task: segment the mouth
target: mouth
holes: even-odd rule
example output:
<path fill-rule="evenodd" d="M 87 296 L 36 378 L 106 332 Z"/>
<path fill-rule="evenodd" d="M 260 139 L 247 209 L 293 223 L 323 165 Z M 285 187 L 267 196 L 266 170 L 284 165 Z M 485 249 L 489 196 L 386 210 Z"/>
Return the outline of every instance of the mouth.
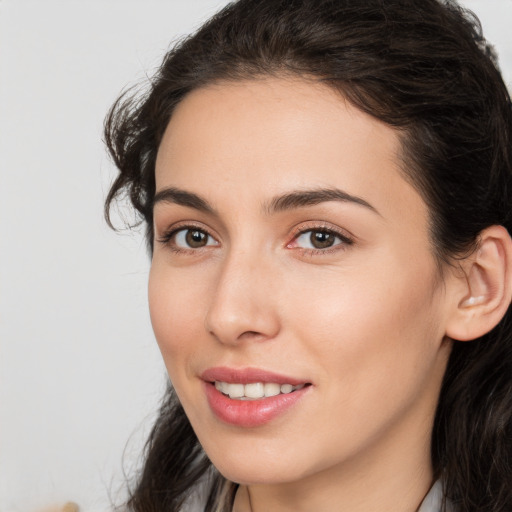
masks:
<path fill-rule="evenodd" d="M 305 383 L 297 385 L 293 385 L 289 383 L 282 384 L 271 382 L 256 382 L 244 384 L 242 383 L 233 383 L 221 381 L 216 381 L 212 383 L 216 389 L 222 393 L 223 395 L 236 400 L 257 400 L 277 396 L 283 394 L 289 394 L 310 385 L 309 383 Z"/>
<path fill-rule="evenodd" d="M 312 383 L 305 380 L 253 368 L 236 369 L 223 367 L 216 367 L 207 370 L 201 374 L 207 401 L 212 412 L 221 421 L 237 427 L 249 428 L 261 426 L 272 421 L 296 408 L 306 397 L 311 395 Z"/>

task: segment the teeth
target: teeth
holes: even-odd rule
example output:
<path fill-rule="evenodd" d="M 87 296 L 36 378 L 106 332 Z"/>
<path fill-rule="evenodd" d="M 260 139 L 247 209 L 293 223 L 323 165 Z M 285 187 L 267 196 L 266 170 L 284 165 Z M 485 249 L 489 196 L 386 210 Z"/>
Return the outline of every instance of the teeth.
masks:
<path fill-rule="evenodd" d="M 293 388 L 293 386 L 289 384 L 284 384 L 280 386 L 281 393 L 286 394 L 292 392 Z"/>
<path fill-rule="evenodd" d="M 261 398 L 265 396 L 264 388 L 264 384 L 262 383 L 251 383 L 244 386 L 245 390 L 245 396 L 249 398 L 255 398 L 253 399 Z"/>
<path fill-rule="evenodd" d="M 280 394 L 280 386 L 279 384 L 271 383 L 265 383 L 264 388 L 264 392 L 266 397 L 276 396 L 276 395 Z"/>
<path fill-rule="evenodd" d="M 215 388 L 219 391 L 226 395 L 229 394 L 227 388 L 227 383 L 218 381 L 215 381 Z"/>
<path fill-rule="evenodd" d="M 228 384 L 227 389 L 228 389 L 228 393 L 230 398 L 240 398 L 244 396 L 244 385 L 242 384 Z"/>
<path fill-rule="evenodd" d="M 288 394 L 296 390 L 304 388 L 304 384 L 294 386 L 290 384 L 264 383 L 260 382 L 245 384 L 215 381 L 215 387 L 217 390 L 233 399 L 258 399 L 275 396 L 281 394 Z"/>

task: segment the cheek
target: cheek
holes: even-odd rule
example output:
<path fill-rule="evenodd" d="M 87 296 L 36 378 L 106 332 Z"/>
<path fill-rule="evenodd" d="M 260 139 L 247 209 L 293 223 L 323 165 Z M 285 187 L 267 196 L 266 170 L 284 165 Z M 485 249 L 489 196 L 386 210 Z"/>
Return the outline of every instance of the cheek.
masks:
<path fill-rule="evenodd" d="M 370 262 L 363 266 L 339 268 L 334 268 L 331 272 L 314 274 L 297 272 L 295 277 L 282 285 L 289 289 L 282 303 L 288 305 L 286 316 L 294 317 L 301 325 L 316 332 L 318 336 L 327 339 L 343 338 L 348 340 L 355 340 L 364 337 L 377 341 L 390 329 L 394 332 L 397 341 L 403 338 L 400 331 L 418 328 L 422 330 L 425 323 L 432 324 L 429 312 L 434 304 L 440 301 L 435 297 L 434 272 L 429 267 L 429 261 L 412 267 L 410 263 L 402 265 L 398 262 L 390 263 L 384 261 Z"/>
<path fill-rule="evenodd" d="M 187 367 L 183 364 L 194 351 L 195 344 L 200 338 L 199 334 L 204 328 L 204 317 L 201 313 L 202 309 L 200 301 L 204 300 L 202 296 L 196 293 L 197 286 L 193 281 L 193 276 L 188 276 L 186 272 L 173 272 L 171 268 L 159 262 L 154 262 L 150 270 L 148 292 L 149 306 L 152 325 L 155 336 L 172 381 L 177 373 Z"/>
<path fill-rule="evenodd" d="M 319 370 L 315 377 L 319 392 L 318 417 L 322 417 L 322 411 L 329 411 L 326 420 L 322 422 L 323 436 L 331 441 L 325 453 L 326 457 L 338 457 L 333 452 L 335 446 L 347 456 L 371 442 L 395 422 L 405 417 L 411 409 L 423 410 L 421 423 L 427 424 L 439 390 L 438 349 L 442 335 L 436 322 L 439 318 L 435 298 L 432 294 L 432 281 L 423 272 L 421 281 L 411 281 L 409 274 L 377 281 L 369 274 L 367 279 L 350 280 L 348 276 L 342 280 L 332 279 L 328 287 L 316 286 L 309 290 L 309 300 L 296 301 L 291 307 L 296 323 L 294 337 L 300 340 L 300 346 L 307 351 L 301 354 L 311 367 Z M 317 451 L 325 449 L 315 444 Z"/>
<path fill-rule="evenodd" d="M 317 361 L 325 370 L 324 380 L 335 379 L 351 391 L 339 397 L 341 401 L 350 401 L 352 396 L 359 396 L 363 393 L 381 395 L 381 384 L 385 384 L 386 388 L 394 387 L 397 395 L 406 389 L 406 385 L 417 387 L 432 367 L 443 335 L 443 329 L 441 301 L 435 290 L 435 268 L 430 260 L 400 265 L 396 257 L 393 264 L 386 260 L 376 261 L 365 267 L 334 272 L 326 279 L 302 281 L 300 287 L 303 293 L 299 294 L 298 289 L 292 290 L 287 301 L 289 318 L 293 318 L 294 334 L 308 350 L 308 359 Z M 381 267 L 398 269 L 394 272 L 383 271 Z"/>

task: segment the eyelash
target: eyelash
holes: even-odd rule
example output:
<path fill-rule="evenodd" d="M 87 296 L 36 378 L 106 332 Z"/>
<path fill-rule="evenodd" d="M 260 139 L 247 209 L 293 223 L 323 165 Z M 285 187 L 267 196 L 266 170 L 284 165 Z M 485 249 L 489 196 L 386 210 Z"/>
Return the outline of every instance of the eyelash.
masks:
<path fill-rule="evenodd" d="M 320 225 L 301 225 L 294 230 L 292 241 L 286 244 L 286 248 L 302 251 L 306 255 L 323 255 L 330 254 L 339 250 L 344 250 L 355 242 L 353 239 L 345 233 L 324 224 Z M 174 253 L 183 254 L 197 254 L 200 250 L 212 245 L 218 245 L 217 241 L 205 228 L 192 224 L 176 226 L 165 232 L 156 240 L 161 244 L 170 248 Z M 334 236 L 339 242 L 331 246 L 324 248 L 306 248 L 298 246 L 292 248 L 292 245 L 302 236 L 308 233 L 321 233 Z M 196 248 L 186 248 L 177 246 L 173 240 L 179 232 L 194 231 L 202 233 L 211 239 L 215 240 L 216 244 L 208 244 L 204 246 Z"/>
<path fill-rule="evenodd" d="M 347 246 L 351 246 L 354 242 L 353 238 L 346 233 L 329 225 L 323 224 L 319 225 L 303 224 L 295 228 L 292 241 L 287 244 L 286 247 L 295 250 L 299 250 L 304 254 L 309 256 L 320 255 L 328 255 L 341 250 L 346 250 Z M 320 233 L 334 236 L 339 242 L 325 248 L 306 248 L 298 246 L 292 247 L 293 244 L 302 236 L 303 236 L 309 233 Z"/>
<path fill-rule="evenodd" d="M 193 248 L 191 247 L 187 249 L 176 245 L 175 240 L 176 235 L 181 232 L 194 231 L 199 232 L 216 241 L 216 239 L 205 229 L 203 227 L 192 224 L 190 224 L 176 226 L 165 232 L 156 240 L 163 245 L 168 247 L 172 252 L 180 254 L 186 253 L 191 254 L 195 254 L 199 252 L 199 250 L 205 247 Z"/>

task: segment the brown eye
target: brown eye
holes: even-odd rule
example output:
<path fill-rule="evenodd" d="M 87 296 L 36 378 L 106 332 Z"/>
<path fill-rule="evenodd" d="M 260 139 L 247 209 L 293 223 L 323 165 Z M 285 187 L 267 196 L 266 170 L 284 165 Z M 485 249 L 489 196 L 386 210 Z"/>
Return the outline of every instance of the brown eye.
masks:
<path fill-rule="evenodd" d="M 185 239 L 188 246 L 192 248 L 198 248 L 207 245 L 208 238 L 207 234 L 201 231 L 197 230 L 187 230 L 186 232 Z"/>
<path fill-rule="evenodd" d="M 293 242 L 289 247 L 310 250 L 319 251 L 319 254 L 323 250 L 334 248 L 340 245 L 340 249 L 344 246 L 352 245 L 353 240 L 333 230 L 322 228 L 310 229 L 300 232 Z"/>
<path fill-rule="evenodd" d="M 198 249 L 212 245 L 218 245 L 214 238 L 204 231 L 196 228 L 184 228 L 175 232 L 173 236 L 175 246 L 180 249 Z"/>
<path fill-rule="evenodd" d="M 323 249 L 331 247 L 335 244 L 337 238 L 332 232 L 322 231 L 311 231 L 310 237 L 310 241 L 312 246 L 317 249 Z"/>

